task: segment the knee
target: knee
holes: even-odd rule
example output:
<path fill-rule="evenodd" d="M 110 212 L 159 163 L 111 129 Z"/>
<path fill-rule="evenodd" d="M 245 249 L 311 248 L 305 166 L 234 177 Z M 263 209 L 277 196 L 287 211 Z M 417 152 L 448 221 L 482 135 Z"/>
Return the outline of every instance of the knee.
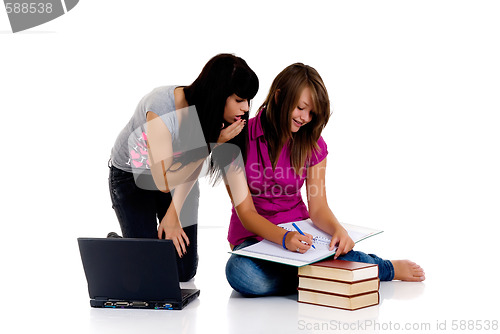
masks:
<path fill-rule="evenodd" d="M 339 260 L 368 263 L 376 263 L 373 258 L 369 255 L 365 253 L 358 251 L 351 250 L 351 251 L 345 254 L 338 257 Z"/>
<path fill-rule="evenodd" d="M 193 254 L 187 253 L 185 257 L 181 258 L 177 257 L 177 265 L 179 280 L 181 282 L 186 282 L 192 279 L 196 275 L 198 264 L 198 256 L 196 252 L 193 252 Z"/>
<path fill-rule="evenodd" d="M 187 282 L 191 280 L 196 275 L 197 269 L 198 268 L 192 268 L 188 271 L 184 270 L 179 271 L 178 276 L 179 274 L 179 281 L 182 282 Z"/>
<path fill-rule="evenodd" d="M 258 267 L 252 259 L 241 256 L 232 255 L 226 265 L 226 277 L 228 282 L 233 289 L 246 297 L 253 297 L 271 295 L 275 293 L 276 288 L 271 280 L 266 279 L 265 275 Z"/>

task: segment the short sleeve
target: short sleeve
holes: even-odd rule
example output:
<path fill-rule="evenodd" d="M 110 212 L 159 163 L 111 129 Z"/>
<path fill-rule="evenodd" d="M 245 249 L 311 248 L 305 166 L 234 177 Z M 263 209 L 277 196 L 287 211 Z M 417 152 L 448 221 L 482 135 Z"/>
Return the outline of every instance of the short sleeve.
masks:
<path fill-rule="evenodd" d="M 172 138 L 174 142 L 179 139 L 178 138 L 178 121 L 176 112 L 169 112 L 171 113 L 164 114 L 161 118 L 167 127 L 171 134 Z"/>
<path fill-rule="evenodd" d="M 173 93 L 175 86 L 162 86 L 154 89 L 142 99 L 143 109 L 145 114 L 149 111 L 153 112 L 161 118 L 171 133 L 173 141 L 178 140 L 178 121 L 175 106 L 175 101 Z"/>
<path fill-rule="evenodd" d="M 317 143 L 318 145 L 318 149 L 314 151 L 313 150 L 312 156 L 309 160 L 308 166 L 313 166 L 319 163 L 325 159 L 328 153 L 327 146 L 327 145 L 323 138 L 322 139 L 321 135 Z"/>

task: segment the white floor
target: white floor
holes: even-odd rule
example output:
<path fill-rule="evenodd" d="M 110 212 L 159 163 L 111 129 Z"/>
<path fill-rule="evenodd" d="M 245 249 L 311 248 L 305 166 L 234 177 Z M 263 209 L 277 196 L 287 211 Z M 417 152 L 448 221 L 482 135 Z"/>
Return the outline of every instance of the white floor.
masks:
<path fill-rule="evenodd" d="M 105 1 L 82 1 L 66 15 L 25 33 L 11 34 L 7 13 L 0 9 L 0 104 L 3 144 L 1 167 L 0 292 L 0 333 L 306 333 L 393 333 L 498 332 L 500 294 L 497 275 L 500 187 L 500 138 L 499 61 L 500 2 L 494 1 L 148 1 L 138 6 L 138 1 L 109 0 Z M 292 297 L 245 299 L 232 291 L 223 274 L 228 250 L 226 239 L 230 201 L 223 188 L 203 189 L 200 201 L 199 272 L 192 284 L 201 290 L 201 297 L 182 311 L 110 310 L 91 309 L 76 240 L 80 236 L 99 237 L 119 227 L 108 197 L 106 165 L 112 145 L 142 96 L 158 85 L 190 84 L 209 58 L 220 52 L 232 52 L 244 58 L 259 76 L 260 89 L 252 104 L 252 117 L 264 99 L 275 75 L 286 66 L 299 60 L 316 68 L 322 75 L 332 102 L 333 117 L 323 132 L 329 150 L 327 180 L 328 202 L 339 219 L 349 223 L 384 229 L 384 233 L 361 243 L 355 248 L 392 259 L 409 258 L 424 267 L 428 279 L 423 283 L 381 283 L 381 305 L 353 312 L 300 304 Z"/>
<path fill-rule="evenodd" d="M 498 298 L 498 291 L 487 292 L 486 286 L 494 287 L 493 281 L 485 277 L 478 284 L 470 274 L 461 271 L 456 276 L 456 269 L 428 261 L 424 251 L 421 260 L 428 264 L 426 269 L 428 278 L 425 283 L 383 282 L 380 289 L 381 303 L 377 306 L 355 311 L 347 311 L 302 304 L 296 302 L 296 296 L 259 298 L 247 299 L 232 290 L 225 279 L 224 268 L 228 255 L 225 241 L 226 229 L 206 226 L 199 229 L 199 245 L 200 262 L 198 274 L 193 281 L 182 284 L 185 288 L 195 286 L 201 290 L 201 296 L 181 311 L 101 309 L 92 309 L 89 305 L 86 283 L 75 240 L 67 241 L 66 263 L 57 263 L 57 258 L 51 260 L 56 264 L 32 263 L 32 270 L 21 265 L 17 267 L 20 276 L 11 275 L 17 289 L 4 291 L 11 297 L 21 296 L 7 307 L 4 303 L 2 315 L 8 314 L 1 324 L 20 333 L 42 329 L 58 333 L 134 333 L 138 332 L 183 333 L 204 333 L 208 331 L 220 333 L 353 333 L 392 332 L 397 329 L 415 333 L 436 332 L 439 328 L 451 331 L 452 326 L 469 326 L 463 321 L 486 321 L 499 320 L 498 312 L 487 306 L 491 298 Z M 366 246 L 370 247 L 387 239 L 382 233 L 378 240 L 366 240 Z M 55 276 L 50 266 L 62 266 Z"/>

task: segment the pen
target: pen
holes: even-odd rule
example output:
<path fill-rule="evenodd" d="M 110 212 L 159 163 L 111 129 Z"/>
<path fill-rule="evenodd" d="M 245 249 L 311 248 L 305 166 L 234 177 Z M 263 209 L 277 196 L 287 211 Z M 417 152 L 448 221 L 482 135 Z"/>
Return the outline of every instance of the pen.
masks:
<path fill-rule="evenodd" d="M 305 235 L 295 223 L 292 223 L 292 225 L 300 234 L 305 236 Z M 314 248 L 315 250 L 315 246 L 314 245 L 310 245 Z"/>

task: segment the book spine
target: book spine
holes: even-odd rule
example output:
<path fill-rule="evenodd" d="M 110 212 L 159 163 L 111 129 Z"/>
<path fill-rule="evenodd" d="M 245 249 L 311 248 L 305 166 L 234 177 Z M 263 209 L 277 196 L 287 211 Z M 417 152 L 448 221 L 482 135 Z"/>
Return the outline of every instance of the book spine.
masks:
<path fill-rule="evenodd" d="M 356 296 L 350 297 L 339 296 L 335 294 L 324 293 L 312 290 L 304 289 L 299 289 L 299 295 L 298 302 L 301 303 L 340 309 L 352 311 L 380 304 L 380 296 L 379 292 L 373 292 L 361 294 Z M 312 300 L 311 296 L 306 295 L 302 298 L 301 290 L 307 294 L 330 295 L 334 297 L 331 302 L 324 299 Z M 352 303 L 357 297 L 362 297 L 365 295 L 369 295 L 376 296 L 375 300 L 368 301 L 364 303 Z"/>
<path fill-rule="evenodd" d="M 378 276 L 374 276 L 374 277 L 361 280 L 357 281 L 345 281 L 339 280 L 332 278 L 317 277 L 313 276 L 305 275 L 298 274 L 298 277 L 302 277 L 312 279 L 326 281 L 335 282 L 345 284 L 352 285 L 369 281 L 375 280 L 379 280 L 379 279 Z M 380 281 L 379 281 L 379 285 L 380 285 Z"/>
<path fill-rule="evenodd" d="M 362 264 L 363 266 L 358 268 L 354 268 L 344 267 L 343 264 L 352 263 L 356 263 L 358 262 L 350 261 L 340 260 L 336 259 L 338 260 L 327 260 L 314 263 L 309 265 L 310 266 L 315 267 L 319 267 L 329 269 L 351 271 L 363 270 L 367 268 L 378 266 L 377 264 L 359 263 L 357 264 Z"/>
<path fill-rule="evenodd" d="M 340 307 L 332 305 L 320 304 L 302 301 L 299 300 L 298 302 L 300 303 L 318 306 L 320 306 L 338 309 L 350 311 L 354 311 L 377 305 L 379 304 L 379 301 L 376 303 L 371 304 L 362 306 L 363 307 L 355 308 L 348 308 Z"/>
<path fill-rule="evenodd" d="M 359 294 L 347 296 L 345 295 L 334 293 L 321 291 L 309 289 L 298 287 L 297 289 L 298 291 L 302 291 L 316 293 L 321 294 L 334 296 L 344 298 L 351 299 L 362 296 L 372 294 L 375 292 L 378 294 L 378 291 L 373 291 L 365 292 Z"/>

